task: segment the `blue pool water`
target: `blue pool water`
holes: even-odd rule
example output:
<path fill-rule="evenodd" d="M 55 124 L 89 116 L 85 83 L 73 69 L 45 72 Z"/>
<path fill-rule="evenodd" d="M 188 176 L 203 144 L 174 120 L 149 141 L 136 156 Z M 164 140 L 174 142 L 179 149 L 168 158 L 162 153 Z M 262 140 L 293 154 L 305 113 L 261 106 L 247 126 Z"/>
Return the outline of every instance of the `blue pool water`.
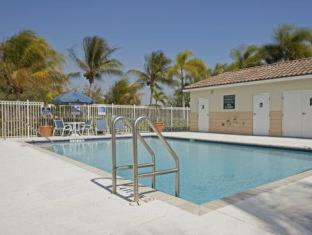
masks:
<path fill-rule="evenodd" d="M 286 150 L 274 148 L 265 148 L 249 146 L 215 143 L 186 140 L 168 139 L 168 142 L 177 153 L 180 159 L 181 177 L 181 197 L 192 202 L 199 204 L 231 195 L 270 182 L 292 175 L 311 169 L 312 169 L 312 152 L 302 151 Z M 51 149 L 55 152 L 106 171 L 111 172 L 111 144 L 110 140 L 101 140 L 78 143 L 56 143 Z M 157 162 L 157 170 L 166 169 L 174 166 L 174 163 L 157 138 L 146 138 L 147 142 L 151 145 L 156 154 Z M 132 154 L 132 139 L 119 139 L 117 142 L 117 157 L 118 164 L 131 164 Z M 174 194 L 174 174 L 157 177 L 156 185 L 158 190 L 172 194 Z M 139 159 L 140 163 L 149 162 L 149 156 L 143 147 L 139 145 Z M 126 178 L 131 178 L 131 171 L 119 171 L 119 175 Z M 142 179 L 140 183 L 150 186 L 150 179 Z"/>

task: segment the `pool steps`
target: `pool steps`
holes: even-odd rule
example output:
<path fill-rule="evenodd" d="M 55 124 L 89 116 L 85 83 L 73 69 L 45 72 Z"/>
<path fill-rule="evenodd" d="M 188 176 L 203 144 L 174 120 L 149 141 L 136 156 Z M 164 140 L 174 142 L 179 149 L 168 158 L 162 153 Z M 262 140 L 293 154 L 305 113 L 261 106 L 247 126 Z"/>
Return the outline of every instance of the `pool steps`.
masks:
<path fill-rule="evenodd" d="M 152 188 L 156 188 L 156 176 L 160 175 L 169 174 L 175 174 L 175 196 L 179 198 L 180 192 L 180 174 L 179 159 L 177 155 L 160 132 L 157 129 L 148 117 L 142 116 L 133 121 L 123 116 L 118 116 L 113 119 L 111 126 L 112 142 L 112 192 L 117 195 L 117 170 L 128 170 L 132 169 L 133 173 L 133 183 L 134 201 L 139 204 L 139 178 L 152 177 Z M 144 121 L 147 122 L 150 128 L 153 130 L 160 140 L 160 141 L 167 150 L 173 159 L 175 163 L 175 167 L 171 169 L 168 169 L 156 171 L 156 167 L 155 154 L 151 147 L 148 145 L 144 138 L 141 134 L 139 130 L 139 124 Z M 125 165 L 117 166 L 116 151 L 116 124 L 121 121 L 128 125 L 132 132 L 132 136 L 133 150 L 132 155 L 133 165 Z M 142 143 L 151 158 L 151 163 L 138 163 L 138 139 Z M 138 169 L 145 167 L 152 167 L 152 172 L 139 174 Z"/>

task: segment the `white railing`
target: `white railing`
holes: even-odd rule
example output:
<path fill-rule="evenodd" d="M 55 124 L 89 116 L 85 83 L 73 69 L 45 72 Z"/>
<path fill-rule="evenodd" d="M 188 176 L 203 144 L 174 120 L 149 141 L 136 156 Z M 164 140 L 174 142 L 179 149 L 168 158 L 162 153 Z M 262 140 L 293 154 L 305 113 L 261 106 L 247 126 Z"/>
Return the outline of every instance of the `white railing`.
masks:
<path fill-rule="evenodd" d="M 160 120 L 164 123 L 165 131 L 184 131 L 189 129 L 189 122 L 190 108 L 175 107 L 161 107 L 147 106 L 125 105 L 103 104 L 83 105 L 79 105 L 80 112 L 74 112 L 74 105 L 67 105 L 51 106 L 51 116 L 42 115 L 41 111 L 44 104 L 43 102 L 17 101 L 0 101 L 0 138 L 9 138 L 30 137 L 37 136 L 39 126 L 46 125 L 53 125 L 53 119 L 61 118 L 65 121 L 81 121 L 92 120 L 93 124 L 95 124 L 97 119 L 106 119 L 109 124 L 114 116 L 123 116 L 134 120 L 136 118 L 142 116 L 148 116 L 153 122 Z M 101 107 L 105 107 L 105 115 L 99 113 L 98 108 Z M 143 125 L 139 128 L 143 131 L 148 131 L 149 127 L 147 125 Z"/>

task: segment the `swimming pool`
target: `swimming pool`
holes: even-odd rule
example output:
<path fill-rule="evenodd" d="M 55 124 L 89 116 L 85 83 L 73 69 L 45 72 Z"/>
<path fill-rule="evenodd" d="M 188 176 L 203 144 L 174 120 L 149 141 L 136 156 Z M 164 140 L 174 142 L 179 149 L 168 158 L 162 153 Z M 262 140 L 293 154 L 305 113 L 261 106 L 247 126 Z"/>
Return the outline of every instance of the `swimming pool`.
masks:
<path fill-rule="evenodd" d="M 185 199 L 194 203 L 199 204 L 228 196 L 280 179 L 308 170 L 312 169 L 312 152 L 249 146 L 190 140 L 167 138 L 168 142 L 176 152 L 180 158 L 181 198 Z M 52 151 L 106 171 L 111 172 L 111 141 L 108 139 L 77 143 L 61 142 L 47 147 Z M 146 141 L 152 147 L 156 154 L 156 164 L 158 170 L 165 169 L 174 166 L 174 162 L 163 147 L 158 139 L 153 137 L 146 137 Z M 117 165 L 126 164 L 131 164 L 132 158 L 132 140 L 129 138 L 121 138 L 117 140 Z M 157 176 L 156 188 L 161 191 L 174 195 L 174 174 L 168 175 Z M 142 163 L 150 162 L 150 158 L 143 146 L 139 145 L 138 152 L 139 162 Z M 117 174 L 130 180 L 131 176 L 131 171 L 121 171 Z M 140 183 L 148 186 L 152 185 L 150 179 L 141 179 Z M 139 172 L 147 172 L 150 170 L 145 168 Z"/>

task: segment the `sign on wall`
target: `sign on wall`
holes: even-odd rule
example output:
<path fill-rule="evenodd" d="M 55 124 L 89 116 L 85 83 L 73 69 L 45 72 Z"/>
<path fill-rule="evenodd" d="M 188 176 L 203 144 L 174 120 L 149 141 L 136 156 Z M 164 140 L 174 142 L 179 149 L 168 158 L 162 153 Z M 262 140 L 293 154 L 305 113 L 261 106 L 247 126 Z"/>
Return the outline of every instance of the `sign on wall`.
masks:
<path fill-rule="evenodd" d="M 224 109 L 235 109 L 235 95 L 224 95 L 223 106 Z"/>

